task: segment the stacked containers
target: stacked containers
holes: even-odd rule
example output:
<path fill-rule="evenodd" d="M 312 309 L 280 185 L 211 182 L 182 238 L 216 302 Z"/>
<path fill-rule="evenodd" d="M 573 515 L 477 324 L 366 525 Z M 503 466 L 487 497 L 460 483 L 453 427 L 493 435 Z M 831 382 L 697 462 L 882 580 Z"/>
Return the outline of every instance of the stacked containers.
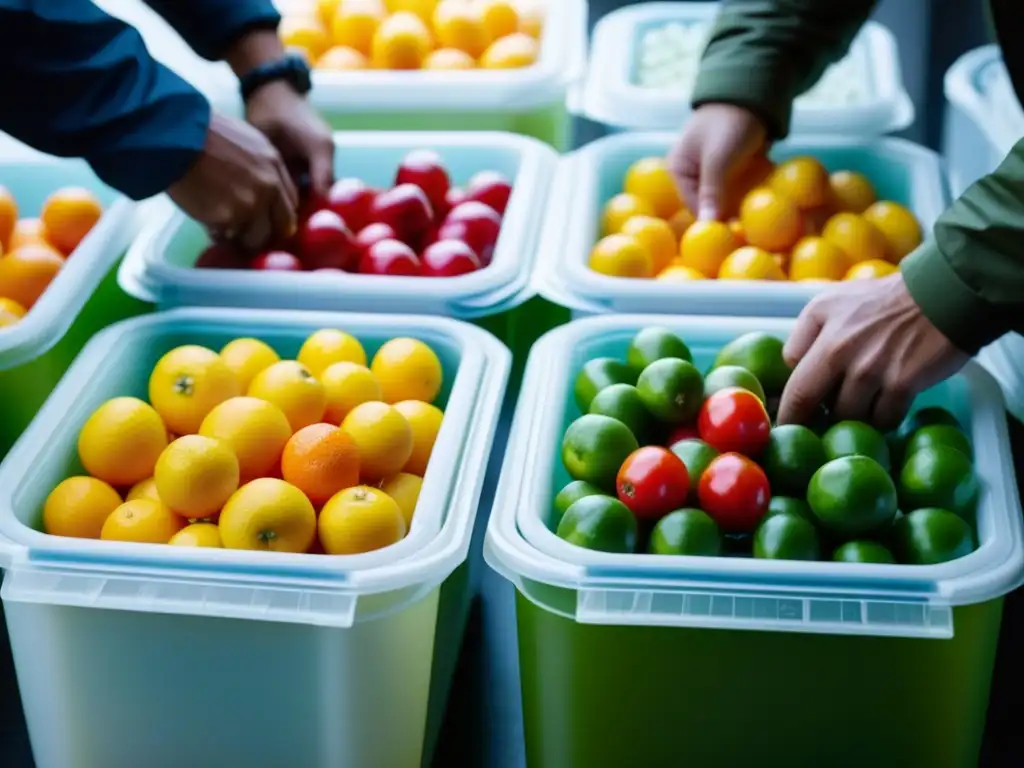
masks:
<path fill-rule="evenodd" d="M 509 353 L 487 333 L 450 319 L 408 316 L 196 309 L 169 311 L 116 324 L 92 339 L 0 470 L 0 549 L 6 574 L 1 594 L 37 766 L 48 768 L 103 765 L 416 766 L 429 760 L 468 609 L 469 591 L 465 565 L 482 484 L 508 373 Z M 81 472 L 76 450 L 77 434 L 88 415 L 107 398 L 124 394 L 145 397 L 149 370 L 166 351 L 185 342 L 219 348 L 234 336 L 261 337 L 284 357 L 293 357 L 304 339 L 320 327 L 341 327 L 363 341 L 370 356 L 388 338 L 411 335 L 431 345 L 443 364 L 445 385 L 440 397 L 445 414 L 408 537 L 387 549 L 340 557 L 169 547 L 54 537 L 38 532 L 40 510 L 48 493 L 62 478 Z"/>
<path fill-rule="evenodd" d="M 991 45 L 964 54 L 950 69 L 945 78 L 945 91 L 947 102 L 944 131 L 944 152 L 948 165 L 952 193 L 957 196 L 978 179 L 994 170 L 1024 135 L 1024 113 L 1012 86 L 998 46 Z M 1019 419 L 1024 420 L 1024 338 L 1017 334 L 1010 334 L 983 350 L 978 359 L 991 371 L 1002 387 L 1009 409 Z"/>
<path fill-rule="evenodd" d="M 788 765 L 957 767 L 976 764 L 983 733 L 1004 595 L 1020 584 L 1024 570 L 1024 534 L 999 394 L 990 377 L 976 364 L 920 397 L 914 407 L 940 404 L 969 426 L 984 492 L 977 513 L 978 550 L 965 558 L 935 566 L 860 565 L 698 557 L 608 554 L 575 547 L 548 529 L 552 497 L 569 478 L 559 459 L 560 436 L 576 415 L 571 385 L 583 362 L 602 355 L 623 358 L 632 335 L 647 325 L 667 326 L 687 341 L 701 370 L 735 336 L 757 330 L 785 337 L 792 321 L 650 315 L 588 318 L 549 333 L 533 348 L 484 547 L 487 562 L 516 585 L 527 763 L 538 768 L 602 765 Z"/>
<path fill-rule="evenodd" d="M 105 214 L 73 253 L 29 313 L 17 324 L 0 329 L 0 459 L 24 430 L 83 345 L 97 331 L 112 322 L 143 310 L 144 306 L 124 295 L 117 286 L 116 269 L 132 237 L 132 204 L 101 183 L 84 162 L 51 158 L 18 145 L 5 145 L 0 152 L 0 183 L 10 191 L 18 205 L 20 217 L 37 217 L 45 199 L 58 188 L 70 186 L 84 187 L 94 193 L 104 206 Z"/>

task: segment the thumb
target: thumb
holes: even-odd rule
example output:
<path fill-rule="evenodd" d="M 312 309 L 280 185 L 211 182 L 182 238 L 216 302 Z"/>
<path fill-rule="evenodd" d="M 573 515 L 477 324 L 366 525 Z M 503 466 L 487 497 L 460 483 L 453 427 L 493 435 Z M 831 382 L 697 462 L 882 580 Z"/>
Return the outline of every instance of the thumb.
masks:
<path fill-rule="evenodd" d="M 702 158 L 697 195 L 698 208 L 697 215 L 698 220 L 720 220 L 724 192 L 726 175 L 729 168 L 729 156 L 719 151 L 714 151 L 707 154 Z"/>

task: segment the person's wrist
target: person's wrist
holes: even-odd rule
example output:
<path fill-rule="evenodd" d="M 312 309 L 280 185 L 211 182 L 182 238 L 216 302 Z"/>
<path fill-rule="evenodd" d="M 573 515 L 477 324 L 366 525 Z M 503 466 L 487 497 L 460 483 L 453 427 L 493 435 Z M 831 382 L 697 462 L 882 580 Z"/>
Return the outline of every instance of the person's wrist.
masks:
<path fill-rule="evenodd" d="M 271 29 L 256 29 L 243 34 L 230 48 L 226 57 L 227 62 L 237 77 L 241 78 L 259 67 L 272 62 L 280 60 L 286 56 L 286 51 L 276 31 Z"/>

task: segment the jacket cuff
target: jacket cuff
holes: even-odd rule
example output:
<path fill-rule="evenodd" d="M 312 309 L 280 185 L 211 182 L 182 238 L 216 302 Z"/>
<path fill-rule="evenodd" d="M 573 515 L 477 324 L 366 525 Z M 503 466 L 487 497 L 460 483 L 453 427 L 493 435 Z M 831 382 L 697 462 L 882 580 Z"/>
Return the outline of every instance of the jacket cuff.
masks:
<path fill-rule="evenodd" d="M 705 61 L 702 65 L 696 81 L 690 103 L 694 109 L 708 103 L 726 103 L 748 109 L 764 121 L 770 140 L 782 139 L 788 133 L 792 107 L 788 85 L 776 69 L 749 62 L 739 65 L 728 64 L 718 65 Z"/>
<path fill-rule="evenodd" d="M 971 355 L 1003 334 L 1004 330 L 997 326 L 995 308 L 970 288 L 958 275 L 938 246 L 930 240 L 901 262 L 900 269 L 909 293 L 927 319 L 958 348 Z"/>

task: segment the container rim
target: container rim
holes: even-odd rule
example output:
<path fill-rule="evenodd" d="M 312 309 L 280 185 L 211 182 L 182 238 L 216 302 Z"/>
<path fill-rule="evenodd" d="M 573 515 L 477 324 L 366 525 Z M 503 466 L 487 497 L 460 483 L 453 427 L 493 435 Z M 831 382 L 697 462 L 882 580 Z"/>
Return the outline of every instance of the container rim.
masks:
<path fill-rule="evenodd" d="M 990 44 L 970 51 L 960 56 L 947 71 L 944 77 L 944 93 L 947 101 L 966 113 L 973 123 L 1000 152 L 1008 151 L 1019 139 L 1002 121 L 992 119 L 992 104 L 985 99 L 984 86 L 980 81 L 986 70 L 998 66 L 1007 77 L 1001 51 L 998 45 Z M 1010 108 L 1020 110 L 1020 105 L 1014 104 Z"/>
<path fill-rule="evenodd" d="M 514 581 L 525 579 L 576 591 L 655 589 L 662 592 L 747 593 L 854 600 L 907 601 L 945 607 L 982 602 L 1005 594 L 1024 581 L 1024 535 L 1000 392 L 992 378 L 973 361 L 959 374 L 970 393 L 975 460 L 985 491 L 978 511 L 980 547 L 971 555 L 940 565 L 916 566 L 756 560 L 750 559 L 606 554 L 579 548 L 557 538 L 542 522 L 551 504 L 549 477 L 564 414 L 565 393 L 570 385 L 569 351 L 592 337 L 631 334 L 648 324 L 680 329 L 705 328 L 730 337 L 757 329 L 785 338 L 794 321 L 768 318 L 617 315 L 579 319 L 546 334 L 534 347 L 527 366 L 520 403 L 516 413 L 488 530 L 486 551 L 489 564 Z"/>

